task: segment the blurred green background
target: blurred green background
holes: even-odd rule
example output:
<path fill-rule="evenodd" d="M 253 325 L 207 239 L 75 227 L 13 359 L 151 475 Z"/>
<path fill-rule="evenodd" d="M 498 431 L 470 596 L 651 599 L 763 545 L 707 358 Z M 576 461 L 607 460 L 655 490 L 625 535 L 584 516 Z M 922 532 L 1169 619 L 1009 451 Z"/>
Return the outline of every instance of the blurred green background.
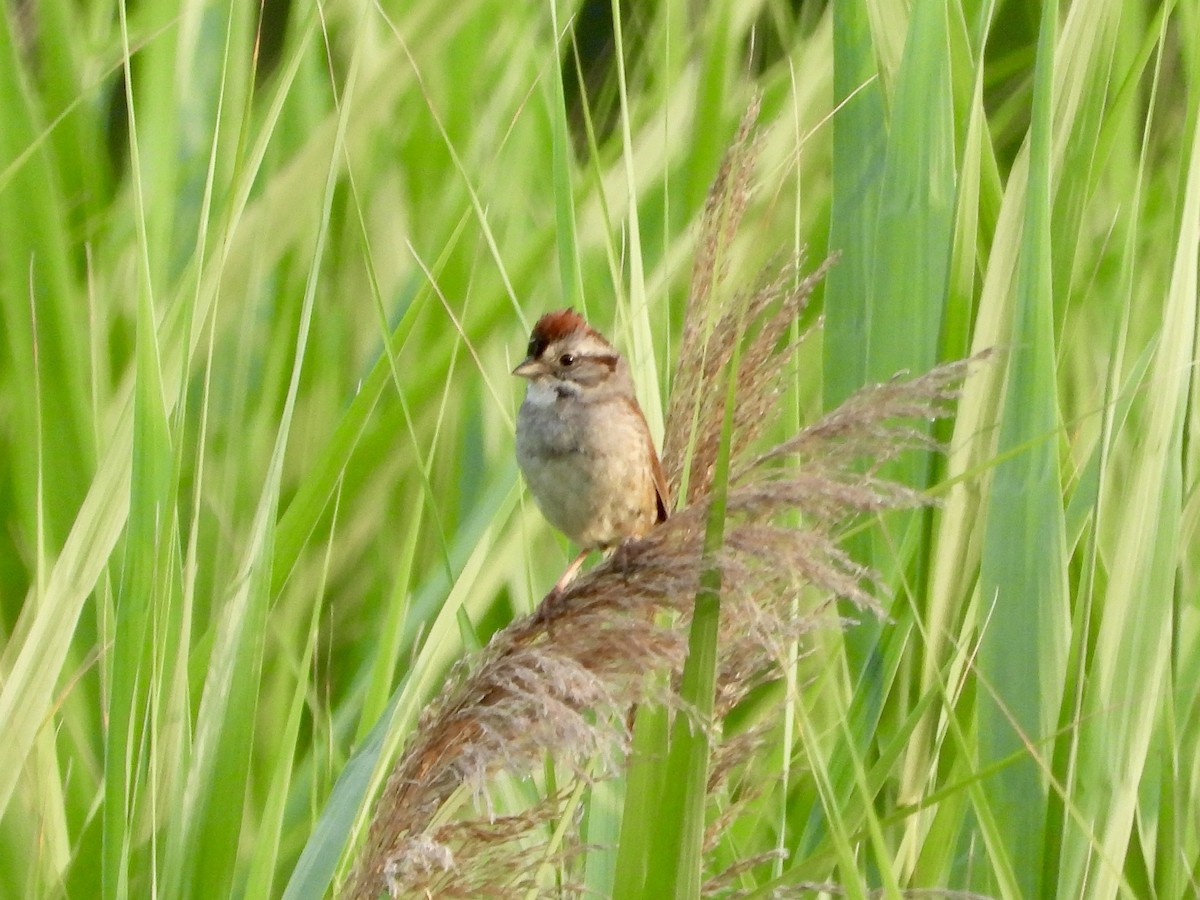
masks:
<path fill-rule="evenodd" d="M 851 545 L 892 587 L 888 618 L 814 636 L 760 800 L 745 806 L 717 852 L 724 865 L 778 848 L 787 861 L 748 868 L 736 885 L 747 892 L 830 882 L 852 897 L 943 887 L 1008 897 L 1191 897 L 1200 889 L 1200 687 L 1196 363 L 1200 226 L 1200 3 L 1081 0 L 1072 3 L 716 0 L 710 3 L 270 2 L 10 0 L 0 16 L 0 828 L 0 896 L 272 896 L 282 892 L 306 846 L 321 872 L 291 880 L 295 896 L 318 896 L 347 863 L 379 774 L 452 663 L 535 603 L 573 552 L 528 502 L 511 455 L 518 386 L 509 374 L 539 313 L 573 303 L 630 355 L 651 426 L 659 437 L 705 190 L 753 92 L 762 91 L 762 147 L 747 224 L 726 256 L 732 282 L 799 253 L 842 253 L 812 312 L 825 326 L 800 352 L 776 434 L 785 434 L 865 384 L 994 345 L 1003 352 L 967 386 L 956 421 L 939 428 L 952 453 L 891 473 L 940 496 L 939 509 L 885 519 Z M 583 878 L 600 896 L 617 891 L 610 865 L 593 863 Z"/>

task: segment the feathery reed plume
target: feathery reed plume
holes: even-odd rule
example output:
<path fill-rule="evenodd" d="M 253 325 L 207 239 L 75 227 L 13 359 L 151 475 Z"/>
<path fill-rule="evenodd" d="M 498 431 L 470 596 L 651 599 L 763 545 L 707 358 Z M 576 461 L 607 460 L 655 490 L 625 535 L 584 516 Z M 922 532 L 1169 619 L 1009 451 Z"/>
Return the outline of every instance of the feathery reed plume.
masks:
<path fill-rule="evenodd" d="M 663 463 L 675 495 L 685 486 L 684 502 L 669 519 L 568 585 L 555 603 L 511 624 L 471 659 L 461 661 L 399 759 L 377 803 L 367 838 L 344 896 L 364 900 L 388 889 L 394 896 L 497 896 L 538 888 L 537 871 L 549 861 L 569 872 L 570 849 L 548 849 L 538 829 L 562 813 L 561 798 L 550 798 L 519 816 L 490 816 L 485 785 L 496 773 L 527 774 L 548 755 L 583 779 L 594 779 L 597 758 L 615 770 L 630 744 L 624 716 L 631 703 L 662 702 L 688 715 L 671 696 L 671 679 L 646 679 L 648 671 L 679 673 L 686 653 L 690 616 L 703 569 L 714 563 L 721 569 L 722 602 L 716 713 L 720 717 L 764 679 L 777 676 L 793 642 L 825 620 L 819 609 L 836 597 L 866 609 L 877 609 L 872 576 L 838 547 L 839 530 L 860 514 L 925 503 L 923 495 L 877 477 L 878 464 L 906 449 L 931 445 L 923 429 L 903 423 L 945 415 L 967 364 L 956 363 L 907 381 L 897 379 L 866 388 L 821 419 L 773 447 L 757 448 L 777 400 L 780 380 L 795 346 L 788 334 L 829 262 L 802 279 L 791 266 L 740 297 L 725 291 L 726 255 L 748 201 L 755 157 L 754 104 L 745 118 L 710 192 L 702 225 L 664 445 Z M 715 560 L 704 557 L 703 544 L 724 407 L 721 385 L 736 348 L 740 349 L 725 538 Z M 728 779 L 758 744 L 752 734 L 715 746 L 710 788 Z M 473 794 L 475 810 L 456 814 L 456 799 Z M 717 870 L 705 882 L 716 893 L 729 883 Z"/>

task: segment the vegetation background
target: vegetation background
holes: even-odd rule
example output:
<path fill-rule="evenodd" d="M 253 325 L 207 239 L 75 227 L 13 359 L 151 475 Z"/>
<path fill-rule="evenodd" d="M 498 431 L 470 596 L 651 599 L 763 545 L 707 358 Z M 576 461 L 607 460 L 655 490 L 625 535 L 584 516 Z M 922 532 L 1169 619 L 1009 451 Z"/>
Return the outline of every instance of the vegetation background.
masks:
<path fill-rule="evenodd" d="M 734 810 L 712 855 L 726 868 L 773 849 L 787 856 L 745 868 L 728 887 L 752 896 L 824 885 L 852 897 L 936 887 L 1007 897 L 1190 897 L 1200 891 L 1200 412 L 1195 401 L 1200 233 L 1200 3 L 1124 0 L 629 3 L 262 2 L 7 2 L 0 17 L 0 642 L 0 896 L 320 896 L 350 868 L 374 789 L 451 665 L 534 605 L 572 552 L 528 503 L 511 455 L 519 385 L 508 375 L 539 312 L 574 303 L 629 353 L 653 430 L 660 431 L 704 194 L 753 92 L 761 90 L 763 135 L 753 203 L 726 265 L 748 283 L 769 259 L 842 253 L 814 304 L 825 323 L 789 373 L 782 436 L 866 384 L 995 345 L 1004 353 L 969 383 L 945 438 L 950 457 L 896 473 L 942 498 L 939 509 L 885 518 L 851 545 L 889 584 L 888 618 L 815 632 L 788 684 L 774 765 L 757 769 L 758 796 Z M 577 878 L 600 895 L 637 896 L 602 840 L 580 847 Z M 583 797 L 591 836 L 618 833 L 611 797 Z M 491 799 L 501 810 L 524 795 L 510 784 Z"/>

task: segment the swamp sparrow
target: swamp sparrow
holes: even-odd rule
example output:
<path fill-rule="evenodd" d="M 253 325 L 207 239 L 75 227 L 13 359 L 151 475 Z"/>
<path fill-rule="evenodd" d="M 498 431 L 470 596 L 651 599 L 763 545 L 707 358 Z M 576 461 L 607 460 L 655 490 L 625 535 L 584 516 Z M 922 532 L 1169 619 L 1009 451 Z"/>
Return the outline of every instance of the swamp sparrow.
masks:
<path fill-rule="evenodd" d="M 534 326 L 525 358 L 512 372 L 530 381 L 516 421 L 516 452 L 518 463 L 538 505 L 548 521 L 581 547 L 581 551 L 550 593 L 555 595 L 568 583 L 592 549 L 610 549 L 629 537 L 639 537 L 668 516 L 669 500 L 664 474 L 642 411 L 636 401 L 628 364 L 610 343 L 572 309 L 544 314 Z"/>

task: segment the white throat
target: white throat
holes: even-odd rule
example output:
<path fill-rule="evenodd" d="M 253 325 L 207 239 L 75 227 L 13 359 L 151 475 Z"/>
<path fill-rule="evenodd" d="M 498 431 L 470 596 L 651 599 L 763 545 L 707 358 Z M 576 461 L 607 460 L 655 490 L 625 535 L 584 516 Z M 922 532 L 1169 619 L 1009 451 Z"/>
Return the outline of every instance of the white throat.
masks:
<path fill-rule="evenodd" d="M 539 379 L 528 382 L 525 399 L 525 403 L 535 407 L 549 407 L 554 405 L 559 398 L 559 394 L 554 387 L 554 383 L 548 379 Z"/>

